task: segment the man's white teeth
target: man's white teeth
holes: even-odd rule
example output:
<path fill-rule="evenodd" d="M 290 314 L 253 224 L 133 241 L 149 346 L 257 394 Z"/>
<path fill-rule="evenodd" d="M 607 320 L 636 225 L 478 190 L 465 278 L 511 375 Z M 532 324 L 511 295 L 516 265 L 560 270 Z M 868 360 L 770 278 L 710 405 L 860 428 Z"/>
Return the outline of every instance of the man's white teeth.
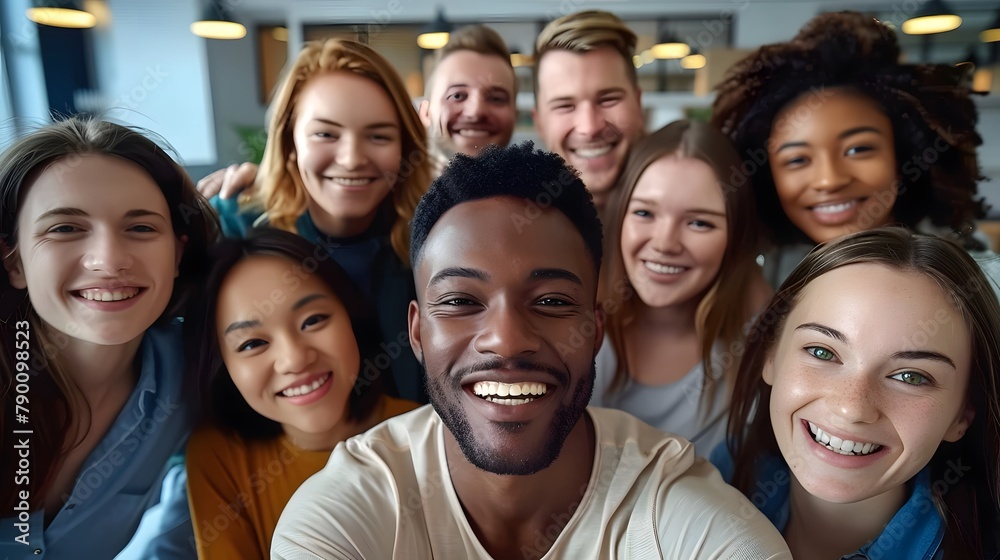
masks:
<path fill-rule="evenodd" d="M 374 180 L 371 178 L 355 178 L 335 177 L 331 177 L 330 180 L 336 183 L 347 186 L 362 186 L 368 184 Z"/>
<path fill-rule="evenodd" d="M 572 151 L 578 156 L 587 159 L 600 157 L 610 152 L 614 146 L 610 145 L 606 145 L 602 147 L 592 148 L 578 148 Z"/>
<path fill-rule="evenodd" d="M 131 298 L 138 294 L 139 288 L 130 287 L 115 290 L 93 289 L 79 290 L 80 296 L 88 300 L 105 302 L 114 301 L 120 301 Z"/>
<path fill-rule="evenodd" d="M 814 206 L 813 211 L 821 213 L 835 213 L 842 212 L 858 204 L 858 200 L 853 200 L 847 202 L 835 204 Z"/>
<path fill-rule="evenodd" d="M 508 405 L 516 405 L 525 404 L 530 402 L 534 400 L 533 398 L 525 398 L 521 399 L 513 398 L 498 398 L 486 397 L 486 400 L 497 404 Z"/>
<path fill-rule="evenodd" d="M 492 402 L 503 404 L 523 404 L 534 399 L 531 398 L 512 398 L 521 396 L 528 397 L 538 397 L 544 395 L 547 391 L 547 386 L 543 383 L 530 382 L 510 383 L 487 381 L 482 381 L 474 384 L 473 389 L 474 394 Z"/>
<path fill-rule="evenodd" d="M 666 265 L 649 261 L 643 261 L 644 266 L 648 269 L 656 273 L 665 274 L 679 274 L 685 270 L 687 270 L 683 267 L 678 267 Z"/>
<path fill-rule="evenodd" d="M 309 384 L 293 387 L 283 390 L 280 394 L 287 397 L 293 397 L 308 394 L 316 390 L 324 384 L 330 377 L 330 372 L 320 378 Z"/>
<path fill-rule="evenodd" d="M 823 445 L 830 450 L 843 455 L 866 455 L 879 450 L 882 446 L 878 444 L 857 442 L 842 439 L 828 434 L 811 422 L 809 422 L 809 428 L 813 435 L 815 441 Z"/>
<path fill-rule="evenodd" d="M 478 138 L 482 138 L 486 137 L 490 135 L 489 131 L 485 130 L 471 129 L 461 129 L 456 132 L 461 136 L 466 137 Z"/>

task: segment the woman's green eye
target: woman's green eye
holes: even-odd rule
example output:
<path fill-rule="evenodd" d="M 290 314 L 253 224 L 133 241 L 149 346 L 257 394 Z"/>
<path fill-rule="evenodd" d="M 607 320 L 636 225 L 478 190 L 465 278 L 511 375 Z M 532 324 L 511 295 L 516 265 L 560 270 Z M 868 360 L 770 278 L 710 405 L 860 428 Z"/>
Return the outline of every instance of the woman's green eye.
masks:
<path fill-rule="evenodd" d="M 816 358 L 821 360 L 828 361 L 834 359 L 834 354 L 829 350 L 825 348 L 819 347 L 809 347 L 805 349 L 809 354 Z"/>
<path fill-rule="evenodd" d="M 910 385 L 919 386 L 930 383 L 930 380 L 926 376 L 914 371 L 904 371 L 890 377 Z"/>

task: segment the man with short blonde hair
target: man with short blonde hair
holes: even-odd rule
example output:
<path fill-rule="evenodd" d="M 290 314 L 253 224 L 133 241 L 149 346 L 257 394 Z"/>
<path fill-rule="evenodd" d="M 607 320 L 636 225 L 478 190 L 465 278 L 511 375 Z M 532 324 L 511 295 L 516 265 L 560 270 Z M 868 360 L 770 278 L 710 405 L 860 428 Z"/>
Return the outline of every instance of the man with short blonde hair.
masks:
<path fill-rule="evenodd" d="M 540 137 L 549 149 L 559 154 L 578 170 L 599 209 L 603 209 L 623 167 L 630 148 L 645 133 L 640 90 L 632 57 L 635 53 L 637 37 L 620 18 L 606 11 L 588 10 L 561 17 L 548 24 L 538 36 L 535 51 L 535 124 Z"/>

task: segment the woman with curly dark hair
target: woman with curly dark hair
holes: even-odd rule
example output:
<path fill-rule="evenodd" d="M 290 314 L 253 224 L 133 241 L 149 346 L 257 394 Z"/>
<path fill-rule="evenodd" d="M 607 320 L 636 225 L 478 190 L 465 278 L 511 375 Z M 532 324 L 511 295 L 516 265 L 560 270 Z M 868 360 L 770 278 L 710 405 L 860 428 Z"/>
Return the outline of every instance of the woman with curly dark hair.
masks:
<path fill-rule="evenodd" d="M 896 34 L 880 21 L 856 12 L 823 13 L 807 23 L 791 41 L 764 46 L 734 66 L 719 87 L 712 122 L 735 141 L 744 159 L 743 167 L 731 181 L 753 181 L 759 217 L 776 250 L 769 253 L 764 264 L 769 281 L 776 286 L 813 245 L 859 231 L 894 223 L 954 238 L 974 255 L 992 279 L 1000 276 L 1000 265 L 973 234 L 974 220 L 985 215 L 983 200 L 976 197 L 977 182 L 981 179 L 975 150 L 983 142 L 976 131 L 977 111 L 963 82 L 964 71 L 945 64 L 901 64 Z"/>

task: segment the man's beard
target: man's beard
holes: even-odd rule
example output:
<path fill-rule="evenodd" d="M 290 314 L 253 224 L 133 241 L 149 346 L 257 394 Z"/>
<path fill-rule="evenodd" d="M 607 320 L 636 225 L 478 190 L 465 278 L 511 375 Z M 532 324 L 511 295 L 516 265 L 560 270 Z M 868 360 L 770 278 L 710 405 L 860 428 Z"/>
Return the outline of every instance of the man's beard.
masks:
<path fill-rule="evenodd" d="M 466 459 L 477 468 L 497 475 L 530 475 L 549 467 L 558 457 L 568 436 L 582 416 L 591 399 L 596 373 L 596 364 L 592 362 L 589 376 L 580 380 L 573 392 L 571 401 L 568 405 L 560 404 L 541 448 L 521 459 L 508 456 L 483 444 L 483 440 L 476 436 L 459 401 L 462 392 L 461 375 L 429 375 L 425 359 L 420 359 L 430 402 L 456 440 Z M 497 427 L 514 435 L 525 427 L 520 423 L 497 423 Z M 513 359 L 516 369 L 557 372 L 543 366 L 534 366 Z M 564 372 L 558 372 L 557 379 L 564 383 L 570 382 Z M 476 370 L 501 368 L 479 366 Z"/>

